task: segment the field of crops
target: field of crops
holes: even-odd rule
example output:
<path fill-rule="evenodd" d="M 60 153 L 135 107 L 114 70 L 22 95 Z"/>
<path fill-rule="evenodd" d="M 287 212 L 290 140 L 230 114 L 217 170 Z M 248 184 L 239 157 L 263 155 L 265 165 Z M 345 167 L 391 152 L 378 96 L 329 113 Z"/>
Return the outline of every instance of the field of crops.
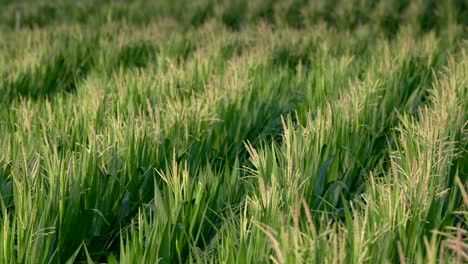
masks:
<path fill-rule="evenodd" d="M 237 0 L 81 1 L 63 0 L 0 1 L 0 263 L 396 263 L 468 263 L 468 2 L 460 0 L 443 1 L 427 0 L 286 0 Z"/>

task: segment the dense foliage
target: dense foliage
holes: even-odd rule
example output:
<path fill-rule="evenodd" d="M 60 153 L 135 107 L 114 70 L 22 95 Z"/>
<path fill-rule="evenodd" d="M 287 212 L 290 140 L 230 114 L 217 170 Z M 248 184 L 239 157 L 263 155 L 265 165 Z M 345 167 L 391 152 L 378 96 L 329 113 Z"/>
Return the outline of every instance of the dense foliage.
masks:
<path fill-rule="evenodd" d="M 0 263 L 195 263 L 461 263 L 468 260 L 468 5 L 466 1 L 402 0 L 355 0 L 111 1 L 0 1 L 0 220 Z"/>

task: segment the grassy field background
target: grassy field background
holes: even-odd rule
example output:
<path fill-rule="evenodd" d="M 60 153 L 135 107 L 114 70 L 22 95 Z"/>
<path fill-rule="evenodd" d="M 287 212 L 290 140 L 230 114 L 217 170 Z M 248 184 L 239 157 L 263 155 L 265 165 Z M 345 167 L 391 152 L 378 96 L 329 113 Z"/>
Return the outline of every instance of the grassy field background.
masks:
<path fill-rule="evenodd" d="M 416 263 L 466 263 L 468 259 L 468 7 L 467 1 L 395 0 L 391 1 L 347 0 L 122 1 L 0 1 L 0 263 Z"/>

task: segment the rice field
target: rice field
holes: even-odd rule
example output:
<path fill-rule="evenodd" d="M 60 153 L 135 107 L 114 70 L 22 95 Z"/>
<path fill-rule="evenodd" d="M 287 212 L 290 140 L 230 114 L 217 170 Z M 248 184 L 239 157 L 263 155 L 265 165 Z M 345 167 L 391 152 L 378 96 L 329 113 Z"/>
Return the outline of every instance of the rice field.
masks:
<path fill-rule="evenodd" d="M 402 0 L 275 0 L 122 1 L 60 0 L 0 1 L 0 263 L 398 263 L 468 263 L 468 5 L 466 1 Z"/>

